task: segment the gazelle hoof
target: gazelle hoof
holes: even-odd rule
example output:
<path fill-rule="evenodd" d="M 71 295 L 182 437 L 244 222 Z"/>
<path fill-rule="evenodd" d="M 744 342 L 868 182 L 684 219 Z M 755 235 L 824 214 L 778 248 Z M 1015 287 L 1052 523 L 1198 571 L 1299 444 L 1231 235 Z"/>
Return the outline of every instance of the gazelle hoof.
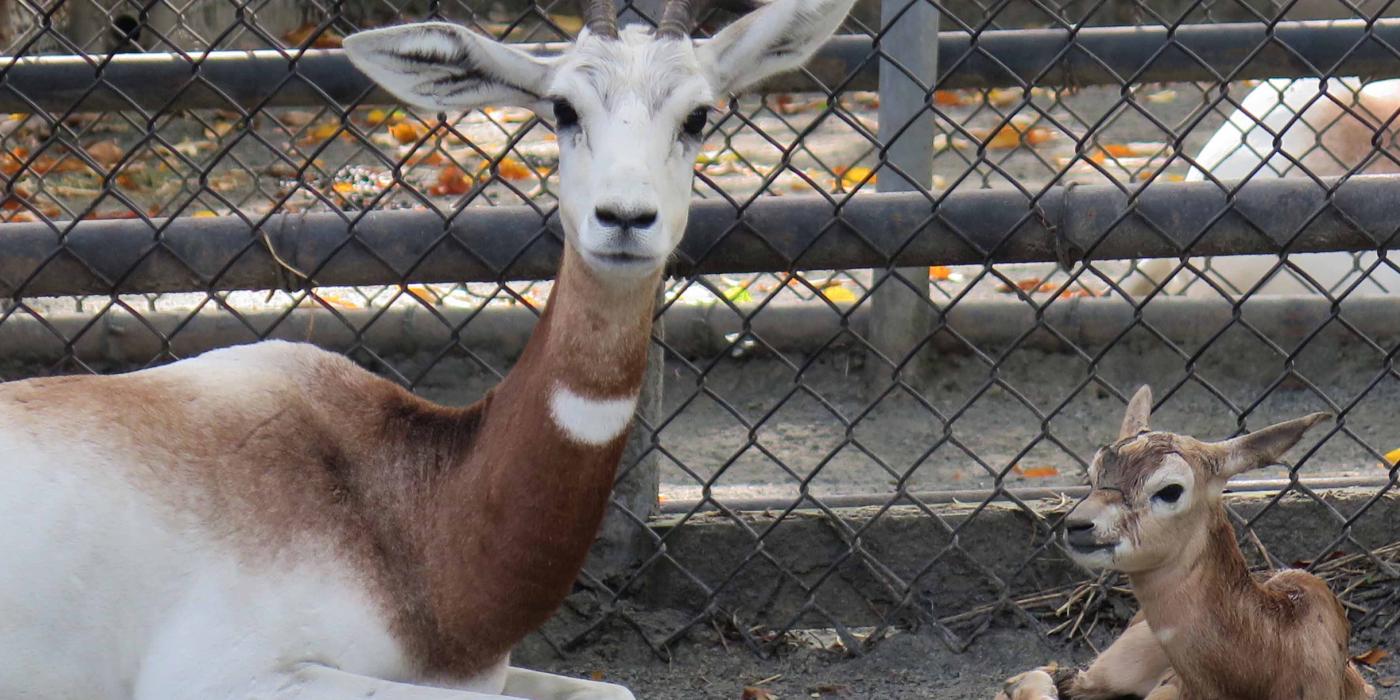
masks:
<path fill-rule="evenodd" d="M 1010 678 L 1005 683 L 1003 691 L 997 696 L 997 700 L 1060 700 L 1053 674 L 1056 668 L 1052 666 L 1029 671 Z"/>

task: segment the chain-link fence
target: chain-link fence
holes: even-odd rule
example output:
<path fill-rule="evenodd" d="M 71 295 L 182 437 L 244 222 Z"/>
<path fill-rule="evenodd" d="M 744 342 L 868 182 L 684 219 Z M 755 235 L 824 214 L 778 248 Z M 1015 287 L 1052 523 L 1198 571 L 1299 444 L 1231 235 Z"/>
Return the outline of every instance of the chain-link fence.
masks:
<path fill-rule="evenodd" d="M 1046 634 L 1082 632 L 1119 589 L 1111 578 L 1084 585 L 1051 537 L 1095 447 L 1109 439 L 1131 388 L 1154 384 L 1160 427 L 1215 438 L 1319 409 L 1341 416 L 1293 467 L 1278 467 L 1239 487 L 1256 495 L 1235 504 L 1259 564 L 1303 562 L 1338 581 L 1361 628 L 1387 630 L 1396 620 L 1390 498 L 1399 444 L 1400 269 L 1395 262 L 1400 160 L 1394 143 L 1400 76 L 1400 22 L 1385 3 L 1174 0 L 864 1 L 808 69 L 722 106 L 696 167 L 695 212 L 659 310 L 654 370 L 600 555 L 548 638 L 574 645 L 605 629 L 628 629 L 658 648 L 703 624 L 760 648 L 797 628 L 833 629 L 835 643 L 854 651 L 896 625 L 924 624 L 959 645 L 1006 616 Z M 430 116 L 392 105 L 335 50 L 346 33 L 404 19 L 449 18 L 511 42 L 565 42 L 580 24 L 569 3 L 0 0 L 0 115 L 0 352 L 6 377 L 141 367 L 268 336 L 304 340 L 337 350 L 429 397 L 459 403 L 475 399 L 507 370 L 533 325 L 557 257 L 557 147 L 549 127 L 521 109 Z M 719 6 L 705 12 L 702 35 L 733 17 Z M 638 0 L 623 16 L 647 22 L 648 5 Z"/>

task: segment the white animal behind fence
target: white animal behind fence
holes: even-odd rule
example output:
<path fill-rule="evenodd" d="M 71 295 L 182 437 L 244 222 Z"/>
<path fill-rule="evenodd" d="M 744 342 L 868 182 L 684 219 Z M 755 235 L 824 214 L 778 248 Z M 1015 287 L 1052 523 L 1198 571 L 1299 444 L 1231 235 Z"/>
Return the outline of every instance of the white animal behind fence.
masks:
<path fill-rule="evenodd" d="M 1400 174 L 1400 150 L 1396 143 L 1400 105 L 1400 79 L 1364 83 L 1354 78 L 1278 80 L 1263 81 L 1252 90 L 1194 158 L 1198 166 L 1187 173 L 1187 181 L 1217 180 L 1229 181 L 1283 177 L 1336 177 L 1348 174 Z M 1395 266 L 1400 260 L 1379 261 L 1376 253 L 1329 252 L 1290 255 L 1286 266 L 1274 255 L 1256 255 L 1191 258 L 1191 269 L 1170 258 L 1139 261 L 1138 271 L 1125 285 L 1126 292 L 1142 297 L 1165 283 L 1165 292 L 1199 297 L 1240 296 L 1248 294 L 1309 294 L 1324 291 L 1368 295 L 1400 295 L 1400 275 Z"/>
<path fill-rule="evenodd" d="M 527 105 L 555 124 L 560 148 L 560 210 L 566 241 L 561 268 L 544 313 L 516 366 L 485 399 L 467 408 L 437 407 L 333 354 L 305 345 L 266 343 L 217 351 L 163 367 L 119 376 L 36 379 L 0 387 L 0 698 L 348 700 L 625 699 L 633 696 L 620 686 L 528 671 L 508 665 L 510 648 L 549 617 L 573 587 L 605 510 L 645 368 L 656 293 L 664 264 L 685 231 L 695 162 L 711 103 L 778 72 L 798 67 L 834 32 L 854 0 L 775 0 L 698 46 L 688 38 L 694 9 L 687 0 L 668 3 L 657 31 L 618 29 L 611 1 L 590 3 L 584 33 L 558 58 L 538 57 L 446 22 L 408 25 L 352 35 L 344 44 L 354 63 L 404 101 L 432 111 L 465 110 L 487 105 Z"/>

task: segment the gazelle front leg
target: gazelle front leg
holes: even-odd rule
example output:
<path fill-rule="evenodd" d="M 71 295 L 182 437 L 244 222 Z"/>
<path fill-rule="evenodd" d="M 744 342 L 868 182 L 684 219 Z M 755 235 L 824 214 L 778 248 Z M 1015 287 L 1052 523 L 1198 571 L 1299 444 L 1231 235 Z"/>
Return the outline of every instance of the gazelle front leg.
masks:
<path fill-rule="evenodd" d="M 1024 673 L 1007 681 L 1006 689 L 998 696 L 998 700 L 1105 700 L 1126 696 L 1171 698 L 1175 695 L 1155 695 L 1171 672 L 1170 664 L 1160 644 L 1145 620 L 1139 615 L 1123 634 L 1085 670 L 1077 672 L 1048 667 Z"/>

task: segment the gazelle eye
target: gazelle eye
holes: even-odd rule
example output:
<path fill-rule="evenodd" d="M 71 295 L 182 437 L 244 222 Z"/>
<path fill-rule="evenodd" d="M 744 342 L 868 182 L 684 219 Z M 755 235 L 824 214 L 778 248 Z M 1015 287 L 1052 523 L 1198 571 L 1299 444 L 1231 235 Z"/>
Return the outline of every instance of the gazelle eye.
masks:
<path fill-rule="evenodd" d="M 577 125 L 579 120 L 579 116 L 573 107 L 566 100 L 560 99 L 556 99 L 553 103 L 554 114 L 558 128 L 565 128 Z"/>
<path fill-rule="evenodd" d="M 701 107 L 692 111 L 687 117 L 683 123 L 682 127 L 684 132 L 688 135 L 694 137 L 699 137 L 707 124 L 709 110 L 705 107 Z"/>
<path fill-rule="evenodd" d="M 1178 484 L 1171 484 L 1160 489 L 1153 495 L 1153 499 L 1168 504 L 1173 504 L 1177 502 L 1184 493 L 1184 488 Z"/>

